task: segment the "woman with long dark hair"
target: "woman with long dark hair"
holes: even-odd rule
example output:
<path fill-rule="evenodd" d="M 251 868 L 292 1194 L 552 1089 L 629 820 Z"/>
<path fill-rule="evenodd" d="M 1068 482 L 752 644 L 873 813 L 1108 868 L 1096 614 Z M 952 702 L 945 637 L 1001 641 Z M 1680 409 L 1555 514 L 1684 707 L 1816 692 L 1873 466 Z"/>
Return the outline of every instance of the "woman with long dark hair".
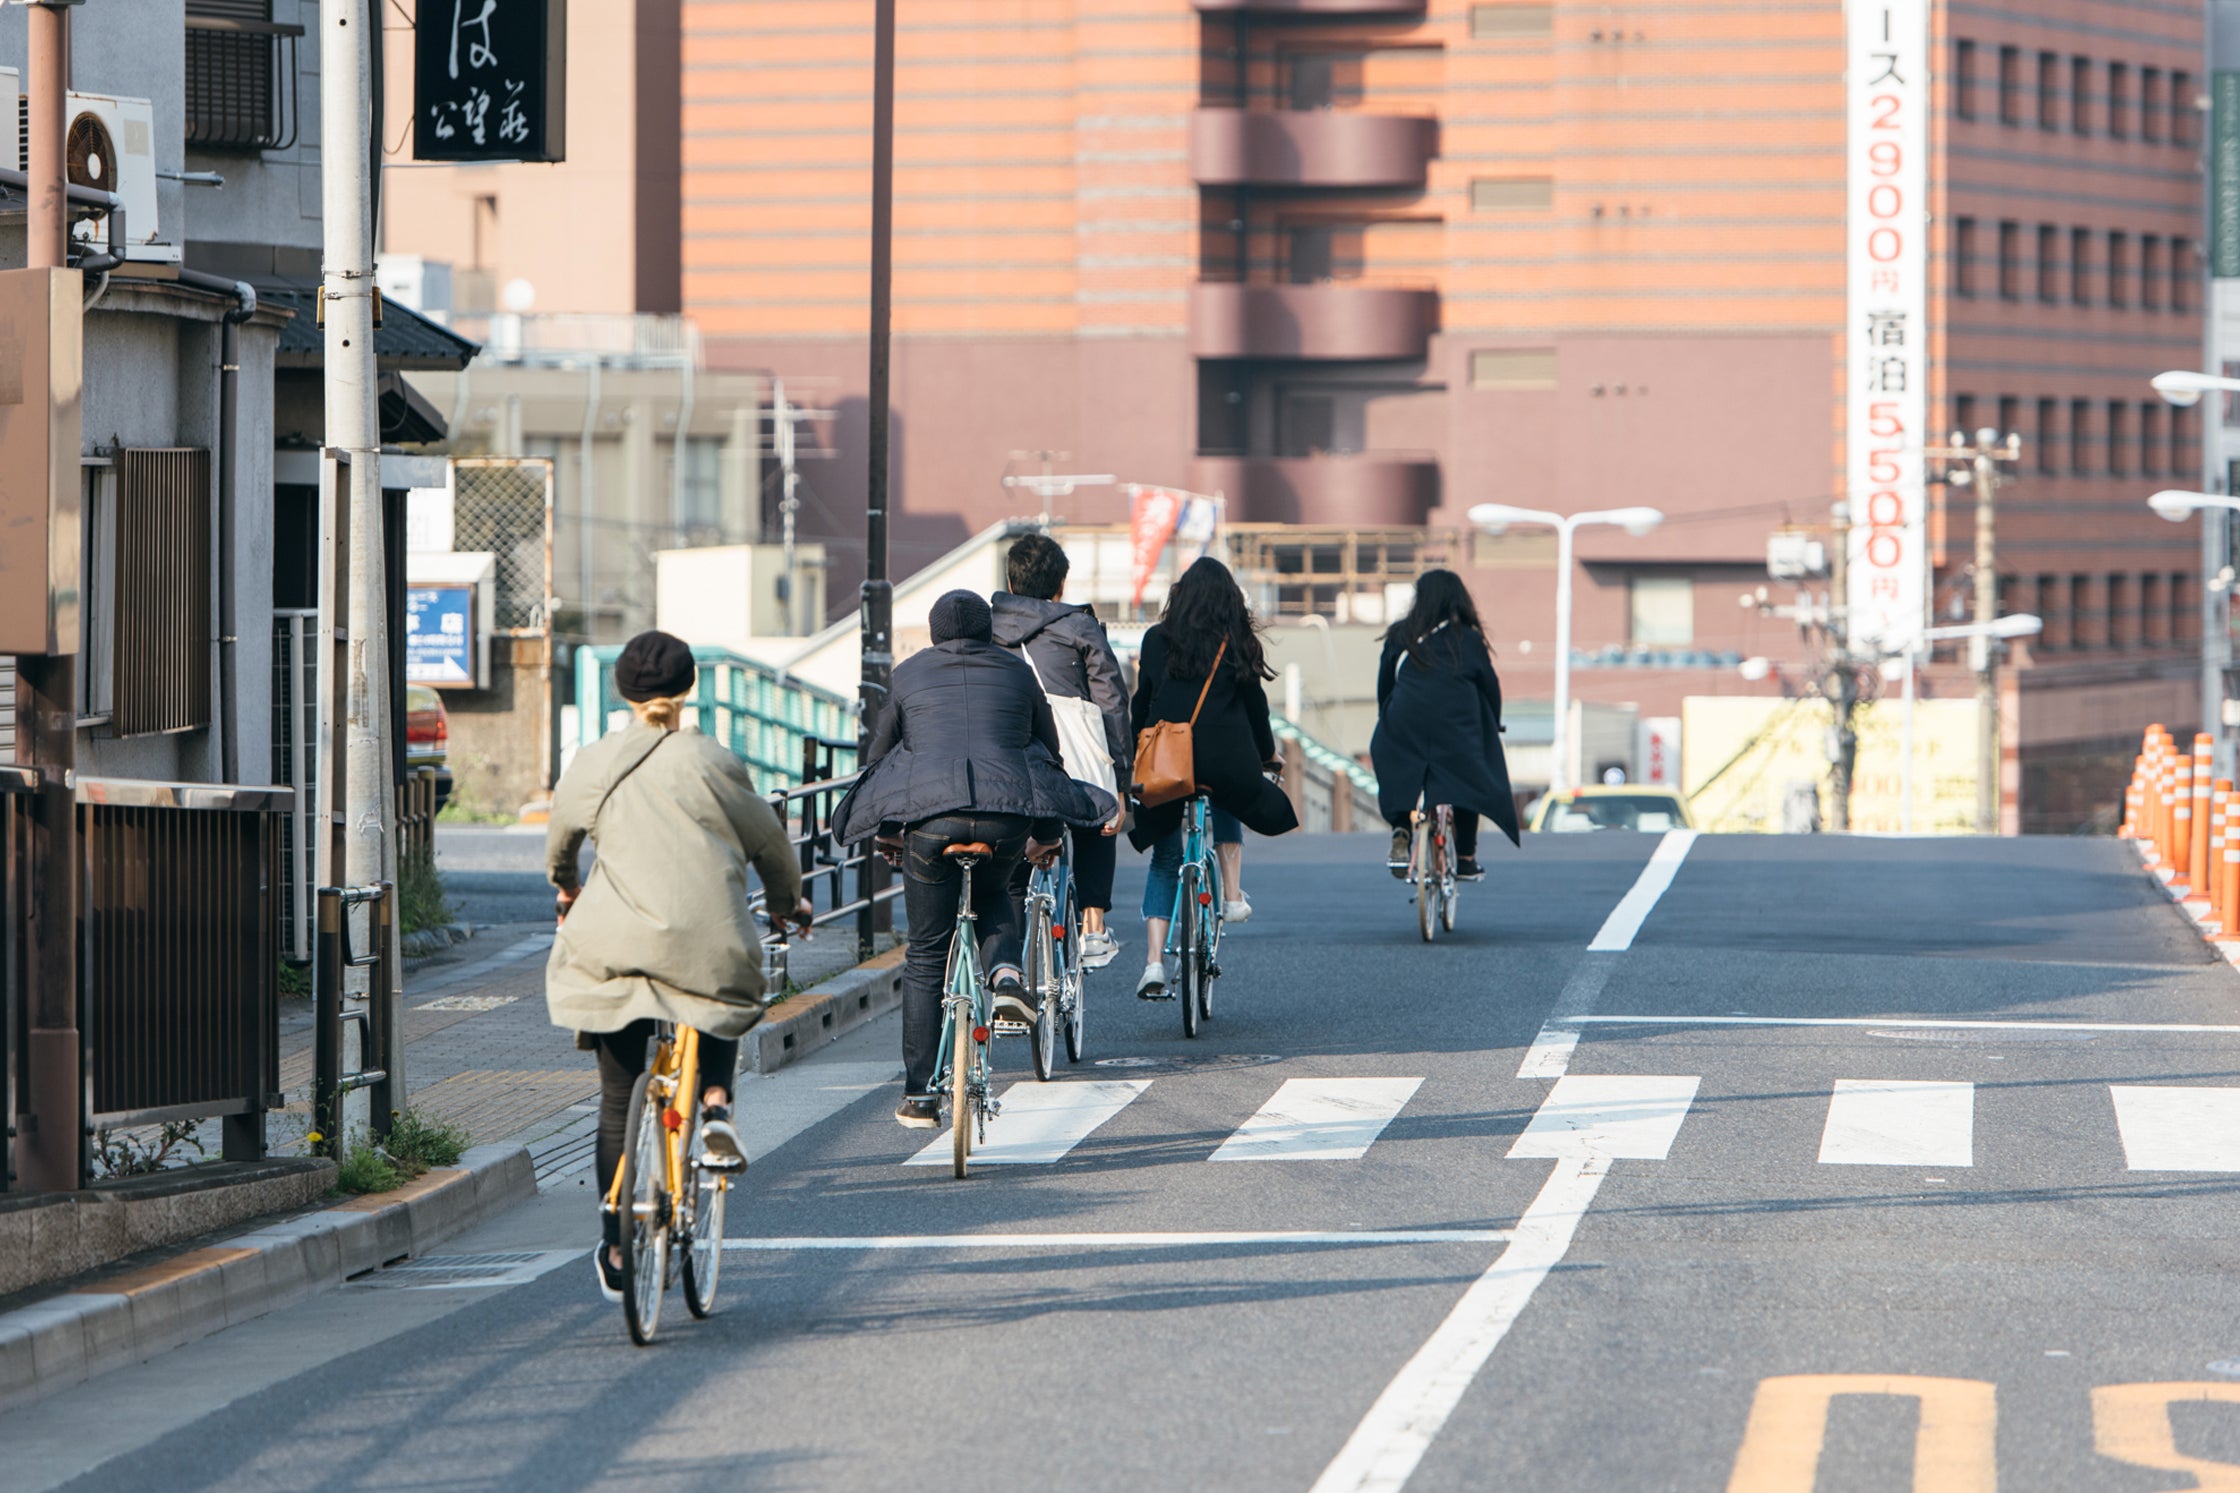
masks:
<path fill-rule="evenodd" d="M 1394 831 L 1388 868 L 1404 879 L 1410 858 L 1410 813 L 1444 803 L 1453 810 L 1458 875 L 1470 880 L 1483 875 L 1476 855 L 1480 815 L 1490 817 L 1513 841 L 1521 844 L 1515 804 L 1500 738 L 1501 690 L 1480 619 L 1466 584 L 1452 570 L 1432 569 L 1418 578 L 1410 612 L 1386 630 L 1377 683 L 1378 722 L 1371 740 L 1372 763 L 1379 779 L 1379 808 Z"/>
<path fill-rule="evenodd" d="M 1189 721 L 1197 713 L 1193 733 L 1195 782 L 1209 792 L 1224 887 L 1224 918 L 1239 922 L 1251 912 L 1241 892 L 1241 825 L 1268 836 L 1295 830 L 1298 820 L 1286 795 L 1262 774 L 1278 757 L 1263 683 L 1271 677 L 1257 626 L 1229 569 L 1207 556 L 1190 565 L 1169 592 L 1160 620 L 1143 637 L 1131 720 L 1138 734 L 1155 721 Z M 1183 800 L 1139 810 L 1130 840 L 1153 855 L 1143 906 L 1147 934 L 1146 965 L 1136 993 L 1146 999 L 1164 998 L 1163 953 L 1181 865 Z"/>

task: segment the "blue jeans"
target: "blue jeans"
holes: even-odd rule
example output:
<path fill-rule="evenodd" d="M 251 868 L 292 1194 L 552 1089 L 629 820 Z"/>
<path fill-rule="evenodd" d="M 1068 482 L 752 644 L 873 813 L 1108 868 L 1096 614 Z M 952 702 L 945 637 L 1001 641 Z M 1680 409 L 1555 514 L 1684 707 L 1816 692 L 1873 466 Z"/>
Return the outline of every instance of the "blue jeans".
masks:
<path fill-rule="evenodd" d="M 1179 826 L 1172 834 L 1154 846 L 1142 906 L 1142 916 L 1147 919 L 1166 919 L 1172 916 L 1183 858 L 1185 830 Z M 1236 818 L 1215 806 L 1210 812 L 1210 826 L 1215 844 L 1242 844 L 1242 825 Z M 1154 957 L 1157 951 L 1147 951 Z"/>

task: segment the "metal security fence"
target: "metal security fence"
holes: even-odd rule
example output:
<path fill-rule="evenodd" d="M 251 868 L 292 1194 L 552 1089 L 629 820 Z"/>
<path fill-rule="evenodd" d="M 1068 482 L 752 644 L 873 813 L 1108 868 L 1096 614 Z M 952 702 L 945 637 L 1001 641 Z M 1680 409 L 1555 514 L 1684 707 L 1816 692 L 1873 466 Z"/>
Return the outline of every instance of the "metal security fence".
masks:
<path fill-rule="evenodd" d="M 489 553 L 495 557 L 495 628 L 502 633 L 543 635 L 548 625 L 548 602 L 552 589 L 553 464 L 542 458 L 457 458 L 452 463 L 453 503 L 452 550 L 461 553 Z"/>
<path fill-rule="evenodd" d="M 271 780 L 293 790 L 293 799 L 280 828 L 280 876 L 277 892 L 281 953 L 299 964 L 313 958 L 313 893 L 317 871 L 317 850 L 314 835 L 318 754 L 315 738 L 317 707 L 314 653 L 317 636 L 317 612 L 309 609 L 275 611 L 273 645 Z"/>
<path fill-rule="evenodd" d="M 93 1125 L 118 1127 L 222 1115 L 225 1159 L 257 1159 L 265 1153 L 263 1114 L 280 1103 L 277 1050 L 279 825 L 293 798 L 286 789 L 81 778 L 75 786 L 86 870 L 81 998 Z"/>
<path fill-rule="evenodd" d="M 0 1141 L 0 1193 L 15 1190 L 14 1142 L 16 1137 L 26 1020 L 23 996 L 26 949 L 26 889 L 21 871 L 21 857 L 25 854 L 29 797 L 37 790 L 38 776 L 34 769 L 0 761 L 0 1118 L 5 1122 Z"/>
<path fill-rule="evenodd" d="M 823 897 L 813 921 L 820 928 L 853 918 L 859 958 L 869 958 L 876 950 L 876 936 L 892 929 L 891 901 L 902 892 L 900 881 L 867 841 L 851 850 L 837 843 L 829 826 L 833 809 L 861 775 L 852 771 L 842 775 L 835 768 L 855 757 L 854 741 L 811 736 L 801 743 L 800 786 L 768 795 L 799 856 L 805 894 L 814 906 Z M 766 941 L 765 971 L 775 991 L 786 984 L 783 942 Z M 757 892 L 753 900 L 761 907 L 764 894 Z"/>
<path fill-rule="evenodd" d="M 805 744 L 813 737 L 835 743 L 830 772 L 851 772 L 854 767 L 855 705 L 849 698 L 781 675 L 778 671 L 720 648 L 694 648 L 699 673 L 698 688 L 688 723 L 721 743 L 746 763 L 758 787 L 766 792 L 802 785 Z M 609 730 L 626 728 L 631 718 L 628 705 L 613 689 L 613 665 L 621 650 L 615 647 L 584 647 L 576 650 L 577 746 L 597 740 Z"/>

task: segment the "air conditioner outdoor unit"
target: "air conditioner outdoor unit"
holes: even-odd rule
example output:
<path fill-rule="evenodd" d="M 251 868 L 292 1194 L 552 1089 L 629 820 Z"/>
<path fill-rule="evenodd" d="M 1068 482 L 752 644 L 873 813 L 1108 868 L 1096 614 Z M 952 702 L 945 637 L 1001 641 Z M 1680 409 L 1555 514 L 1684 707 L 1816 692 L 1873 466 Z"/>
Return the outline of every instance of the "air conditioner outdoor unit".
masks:
<path fill-rule="evenodd" d="M 158 242 L 158 199 L 152 103 L 148 99 L 116 97 L 71 92 L 68 97 L 65 155 L 66 170 L 71 184 L 111 192 L 123 199 L 128 261 L 177 264 L 182 259 L 178 245 Z M 107 213 L 74 224 L 72 232 L 81 242 L 105 246 L 109 237 Z"/>

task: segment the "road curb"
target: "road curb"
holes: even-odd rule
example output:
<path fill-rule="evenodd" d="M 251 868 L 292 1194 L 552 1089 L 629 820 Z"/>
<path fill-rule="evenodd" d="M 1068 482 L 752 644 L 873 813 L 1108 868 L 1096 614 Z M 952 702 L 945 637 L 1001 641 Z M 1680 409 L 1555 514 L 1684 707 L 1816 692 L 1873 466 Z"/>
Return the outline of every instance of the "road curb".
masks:
<path fill-rule="evenodd" d="M 896 1008 L 900 1005 L 904 948 L 899 945 L 776 1005 L 742 1040 L 751 1048 L 755 1072 L 767 1073 L 795 1062 L 857 1027 Z"/>
<path fill-rule="evenodd" d="M 2240 969 L 2240 941 L 2225 937 L 2225 931 L 2210 914 L 2210 905 L 2206 900 L 2192 896 L 2189 889 L 2173 884 L 2176 879 L 2172 869 L 2160 865 L 2145 841 L 2133 838 L 2129 843 L 2140 859 L 2142 868 L 2170 903 L 2195 927 L 2213 953 L 2235 967 Z"/>
<path fill-rule="evenodd" d="M 350 1200 L 143 1266 L 131 1267 L 0 1316 L 0 1409 L 21 1405 L 256 1317 L 399 1259 L 426 1253 L 442 1240 L 535 1194 L 535 1177 L 528 1153 L 518 1147 L 492 1146 L 471 1149 L 456 1168 L 432 1171 L 398 1191 Z"/>

